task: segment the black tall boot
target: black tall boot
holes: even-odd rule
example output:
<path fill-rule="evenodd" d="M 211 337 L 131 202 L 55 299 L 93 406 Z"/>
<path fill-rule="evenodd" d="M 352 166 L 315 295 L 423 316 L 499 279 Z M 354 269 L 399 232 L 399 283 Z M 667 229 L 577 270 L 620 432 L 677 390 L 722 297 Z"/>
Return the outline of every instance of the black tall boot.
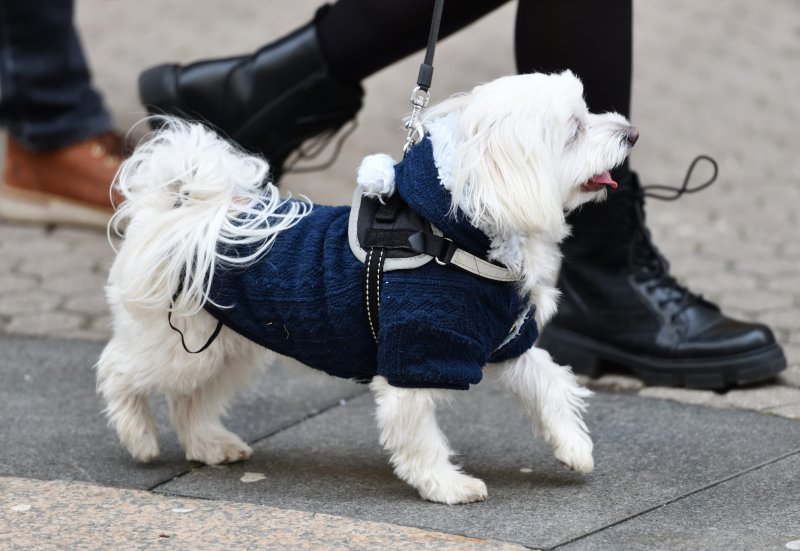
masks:
<path fill-rule="evenodd" d="M 264 154 L 270 162 L 273 174 L 277 179 L 287 158 L 304 140 L 323 133 L 332 133 L 355 117 L 362 105 L 363 89 L 358 85 L 343 83 L 331 75 L 319 46 L 315 23 L 306 26 L 250 55 L 223 59 L 202 61 L 184 66 L 169 64 L 157 66 L 144 71 L 139 78 L 139 91 L 142 102 L 151 114 L 166 114 L 205 121 L 247 149 Z"/>
<path fill-rule="evenodd" d="M 741 322 L 725 316 L 718 307 L 680 285 L 669 273 L 669 265 L 653 243 L 644 218 L 644 195 L 635 173 L 602 204 L 588 205 L 570 217 L 574 235 L 563 244 L 564 261 L 558 281 L 563 297 L 556 316 L 545 329 L 539 343 L 552 354 L 557 362 L 571 365 L 575 372 L 596 376 L 607 368 L 622 368 L 650 384 L 717 389 L 771 378 L 786 367 L 786 360 L 770 329 L 764 325 Z"/>

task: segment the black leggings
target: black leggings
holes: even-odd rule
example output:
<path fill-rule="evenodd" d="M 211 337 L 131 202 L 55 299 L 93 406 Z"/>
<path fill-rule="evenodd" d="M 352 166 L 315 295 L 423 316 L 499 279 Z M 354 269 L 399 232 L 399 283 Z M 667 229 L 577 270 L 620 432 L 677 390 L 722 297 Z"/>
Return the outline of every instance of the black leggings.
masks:
<path fill-rule="evenodd" d="M 515 52 L 517 68 L 520 73 L 535 72 L 556 72 L 569 68 L 583 80 L 587 104 L 592 112 L 616 111 L 629 118 L 632 56 L 632 0 L 518 0 L 515 35 Z M 344 80 L 357 82 L 408 55 L 426 47 L 434 0 L 340 0 L 333 5 L 319 10 L 317 21 L 319 38 L 333 73 Z M 451 0 L 445 3 L 440 36 L 445 37 L 463 28 L 504 4 L 507 0 Z M 477 47 L 474 55 L 481 55 Z"/>

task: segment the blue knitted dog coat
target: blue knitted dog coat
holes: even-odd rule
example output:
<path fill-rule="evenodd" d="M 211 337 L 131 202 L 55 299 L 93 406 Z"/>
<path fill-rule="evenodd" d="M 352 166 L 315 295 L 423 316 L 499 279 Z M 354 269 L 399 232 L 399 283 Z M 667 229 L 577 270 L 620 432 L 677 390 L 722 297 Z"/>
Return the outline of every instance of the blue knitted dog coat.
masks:
<path fill-rule="evenodd" d="M 511 329 L 530 307 L 527 300 L 519 294 L 517 284 L 487 280 L 453 266 L 443 266 L 432 261 L 417 269 L 385 272 L 380 293 L 379 330 L 377 346 L 370 335 L 363 295 L 364 266 L 353 254 L 348 243 L 349 207 L 315 206 L 311 214 L 300 220 L 295 226 L 279 234 L 267 255 L 247 269 L 220 268 L 213 278 L 210 299 L 223 308 L 207 303 L 206 309 L 221 322 L 247 338 L 267 348 L 335 376 L 367 382 L 377 373 L 398 387 L 467 389 L 481 380 L 483 365 L 517 357 L 532 346 L 538 334 L 532 308 L 514 338 L 507 342 Z M 451 194 L 440 184 L 430 141 L 427 137 L 396 165 L 396 190 L 410 207 L 452 239 L 459 247 L 485 259 L 489 244 L 489 238 L 459 215 L 449 216 Z"/>

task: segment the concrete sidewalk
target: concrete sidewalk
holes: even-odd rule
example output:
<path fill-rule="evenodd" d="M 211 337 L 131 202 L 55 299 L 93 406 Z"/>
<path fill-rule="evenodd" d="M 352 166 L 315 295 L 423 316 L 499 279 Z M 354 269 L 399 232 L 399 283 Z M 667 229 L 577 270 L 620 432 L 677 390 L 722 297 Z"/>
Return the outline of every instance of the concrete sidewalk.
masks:
<path fill-rule="evenodd" d="M 586 477 L 564 470 L 543 442 L 532 437 L 529 425 L 506 394 L 488 380 L 442 412 L 441 423 L 466 471 L 486 480 L 491 496 L 483 503 L 450 507 L 421 501 L 415 491 L 394 477 L 378 442 L 373 400 L 364 386 L 336 380 L 298 365 L 278 364 L 234 402 L 227 425 L 252 445 L 255 453 L 248 462 L 222 467 L 207 467 L 185 461 L 167 421 L 166 407 L 160 397 L 153 402 L 161 434 L 162 456 L 148 465 L 136 464 L 119 445 L 102 416 L 102 404 L 94 392 L 92 367 L 102 343 L 0 337 L 0 407 L 4 421 L 0 432 L 0 547 L 150 548 L 166 543 L 181 548 L 255 547 L 259 543 L 289 547 L 377 548 L 385 545 L 420 548 L 513 544 L 538 549 L 779 549 L 800 537 L 797 471 L 800 466 L 800 422 L 751 412 L 722 410 L 619 394 L 600 393 L 591 399 L 587 420 L 595 442 L 596 471 Z M 109 490 L 107 486 L 141 491 Z"/>
<path fill-rule="evenodd" d="M 110 329 L 102 288 L 113 253 L 103 233 L 66 227 L 38 227 L 0 223 L 0 478 L 0 548 L 123 548 L 324 547 L 341 548 L 414 547 L 512 547 L 592 549 L 800 549 L 800 247 L 796 238 L 800 197 L 800 70 L 800 6 L 793 0 L 767 0 L 757 5 L 743 0 L 651 0 L 635 3 L 634 121 L 643 133 L 632 160 L 645 183 L 679 184 L 691 159 L 700 152 L 714 156 L 722 167 L 718 185 L 675 204 L 648 202 L 648 215 L 656 240 L 681 278 L 733 314 L 773 326 L 791 365 L 775 382 L 725 393 L 646 387 L 626 376 L 609 376 L 585 382 L 600 391 L 590 404 L 589 421 L 597 447 L 597 471 L 585 478 L 564 472 L 499 390 L 487 383 L 457 402 L 442 421 L 467 470 L 487 480 L 490 500 L 463 508 L 427 504 L 393 476 L 379 445 L 365 388 L 282 363 L 235 402 L 229 425 L 256 448 L 249 463 L 213 469 L 185 462 L 159 404 L 163 455 L 154 465 L 140 466 L 129 459 L 105 424 L 94 390 L 92 366 Z M 144 115 L 135 97 L 134 76 L 147 65 L 247 52 L 309 19 L 317 2 L 255 3 L 245 0 L 189 0 L 126 2 L 78 1 L 78 18 L 98 82 L 122 130 Z M 413 56 L 366 81 L 366 106 L 336 165 L 324 173 L 287 177 L 283 186 L 322 202 L 343 203 L 350 199 L 356 165 L 364 155 L 380 151 L 399 155 L 404 136 L 400 122 L 421 56 Z M 514 8 L 512 3 L 437 48 L 434 100 L 513 70 L 512 35 Z M 603 42 L 602 28 L 595 37 L 575 37 Z"/>

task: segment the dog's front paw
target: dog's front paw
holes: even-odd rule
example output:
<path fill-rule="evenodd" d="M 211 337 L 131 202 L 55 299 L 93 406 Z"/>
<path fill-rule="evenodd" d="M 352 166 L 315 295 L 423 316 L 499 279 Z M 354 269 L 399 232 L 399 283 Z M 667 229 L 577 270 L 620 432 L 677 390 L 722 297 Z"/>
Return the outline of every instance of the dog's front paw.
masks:
<path fill-rule="evenodd" d="M 158 439 L 156 435 L 149 433 L 140 435 L 138 438 L 128 438 L 123 441 L 130 454 L 138 461 L 146 463 L 156 459 L 160 453 Z"/>
<path fill-rule="evenodd" d="M 194 441 L 187 449 L 186 454 L 187 460 L 194 461 L 198 461 L 209 465 L 213 465 L 233 463 L 249 459 L 252 454 L 253 449 L 236 436 L 231 434 L 232 438 L 228 440 Z"/>
<path fill-rule="evenodd" d="M 427 500 L 450 505 L 471 503 L 485 500 L 488 495 L 487 487 L 483 481 L 460 472 L 453 472 L 424 482 L 417 487 L 421 497 Z"/>
<path fill-rule="evenodd" d="M 580 473 L 591 473 L 594 467 L 594 462 L 592 453 L 593 449 L 593 444 L 590 438 L 586 433 L 581 432 L 577 432 L 567 437 L 560 439 L 558 443 L 554 444 L 554 454 L 557 459 L 568 468 Z"/>

